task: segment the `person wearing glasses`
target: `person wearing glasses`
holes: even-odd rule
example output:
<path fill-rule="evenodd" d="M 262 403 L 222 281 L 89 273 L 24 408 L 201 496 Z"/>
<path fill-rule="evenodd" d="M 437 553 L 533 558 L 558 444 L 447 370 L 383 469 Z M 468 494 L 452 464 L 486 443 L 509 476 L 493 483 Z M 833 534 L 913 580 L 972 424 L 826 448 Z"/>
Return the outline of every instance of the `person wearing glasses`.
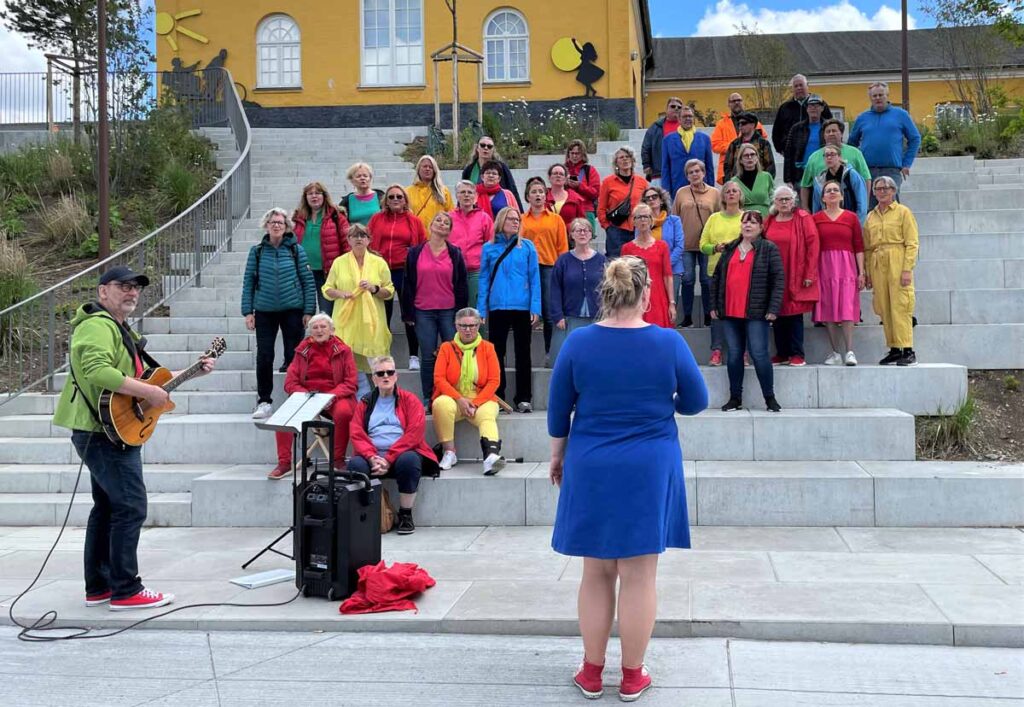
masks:
<path fill-rule="evenodd" d="M 498 357 L 493 344 L 482 338 L 480 331 L 481 317 L 475 308 L 468 307 L 459 310 L 455 318 L 457 333 L 450 341 L 446 341 L 440 346 L 434 377 L 432 409 L 435 431 L 443 449 L 440 470 L 449 470 L 458 463 L 455 441 L 455 423 L 466 420 L 478 430 L 483 459 L 483 475 L 490 476 L 497 474 L 505 465 L 505 458 L 501 456 L 501 442 L 497 424 L 499 409 L 496 392 L 501 380 Z"/>
<path fill-rule="evenodd" d="M 93 504 L 88 520 L 84 550 L 85 605 L 93 608 L 108 604 L 111 611 L 160 607 L 172 602 L 175 596 L 147 589 L 139 578 L 138 542 L 147 514 L 147 491 L 143 477 L 142 446 L 117 445 L 106 436 L 97 410 L 100 396 L 105 392 L 115 392 L 133 396 L 151 408 L 164 408 L 171 400 L 167 390 L 143 381 L 144 339 L 128 325 L 126 320 L 136 309 L 150 278 L 120 264 L 100 274 L 96 301 L 79 306 L 70 323 L 69 361 L 70 379 L 62 390 L 53 418 L 53 424 L 70 430 L 71 443 L 89 471 Z M 215 359 L 202 359 L 202 375 L 214 370 Z"/>
<path fill-rule="evenodd" d="M 667 100 L 665 115 L 656 120 L 646 131 L 641 148 L 641 161 L 644 177 L 651 183 L 661 184 L 662 168 L 662 154 L 664 137 L 675 132 L 679 128 L 680 113 L 685 105 L 679 97 L 672 97 Z"/>
<path fill-rule="evenodd" d="M 574 245 L 572 250 L 561 255 L 556 262 L 551 276 L 550 305 L 551 317 L 555 324 L 550 353 L 550 359 L 553 365 L 566 338 L 573 331 L 593 323 L 598 315 L 599 299 L 598 289 L 607 260 L 605 256 L 592 248 L 593 231 L 587 218 L 577 218 L 570 225 L 569 231 Z"/>
<path fill-rule="evenodd" d="M 493 218 L 498 212 L 507 207 L 520 211 L 518 196 L 501 185 L 501 164 L 495 161 L 488 161 L 481 167 L 481 182 L 476 185 L 477 197 L 477 203 L 483 211 Z"/>
<path fill-rule="evenodd" d="M 866 287 L 873 290 L 873 309 L 881 319 L 889 352 L 878 365 L 914 366 L 918 363 L 913 347 L 913 314 L 916 300 L 913 276 L 919 249 L 919 233 L 915 217 L 909 208 L 895 201 L 898 185 L 893 177 L 883 176 L 875 179 L 872 186 L 877 206 L 870 210 L 863 229 L 867 277 Z"/>
<path fill-rule="evenodd" d="M 682 291 L 685 266 L 684 235 L 682 222 L 678 216 L 671 212 L 671 198 L 666 190 L 660 187 L 650 186 L 644 192 L 643 201 L 651 210 L 653 219 L 652 232 L 655 239 L 664 241 L 669 248 L 673 277 L 673 296 L 678 303 Z"/>
<path fill-rule="evenodd" d="M 909 112 L 889 102 L 889 88 L 887 83 L 879 81 L 871 84 L 868 89 L 870 107 L 856 118 L 849 137 L 849 144 L 860 149 L 867 163 L 873 180 L 881 176 L 888 176 L 895 185 L 894 199 L 898 202 L 901 183 L 909 177 L 912 166 L 921 144 L 921 135 Z M 869 209 L 875 208 L 877 202 L 873 193 L 870 198 Z"/>
<path fill-rule="evenodd" d="M 456 187 L 457 208 L 451 211 L 452 227 L 448 242 L 460 249 L 467 268 L 468 302 L 472 305 L 476 304 L 479 287 L 479 273 L 483 246 L 493 237 L 493 218 L 478 205 L 477 198 L 476 185 L 467 180 L 460 180 Z"/>
<path fill-rule="evenodd" d="M 699 279 L 702 294 L 708 291 L 707 257 L 699 250 L 700 238 L 704 227 L 711 215 L 720 209 L 720 195 L 717 188 L 706 183 L 705 163 L 698 159 L 690 159 L 684 167 L 688 184 L 677 190 L 671 209 L 681 220 L 684 235 L 683 272 L 681 283 L 682 307 L 683 320 L 680 326 L 686 328 L 694 325 L 692 314 L 696 285 Z M 710 308 L 706 297 L 702 297 L 703 326 L 708 326 Z"/>
<path fill-rule="evenodd" d="M 767 216 L 772 203 L 771 195 L 774 188 L 774 177 L 767 172 L 763 170 L 757 148 L 749 142 L 740 146 L 737 151 L 735 176 L 730 180 L 739 186 L 742 192 L 746 209 L 758 211 L 763 216 Z"/>
<path fill-rule="evenodd" d="M 719 155 L 718 170 L 718 183 L 722 184 L 733 176 L 731 173 L 734 156 L 731 160 L 727 152 L 736 139 L 743 138 L 743 142 L 751 142 L 755 134 L 766 141 L 767 133 L 755 114 L 745 112 L 743 95 L 736 93 L 731 93 L 728 98 L 728 104 L 729 112 L 717 122 L 711 136 L 712 150 Z M 771 157 L 771 144 L 767 143 L 767 154 Z M 772 157 L 772 172 L 774 175 L 774 162 Z"/>
<path fill-rule="evenodd" d="M 394 297 L 395 289 L 391 279 L 391 270 L 385 260 L 369 250 L 369 235 L 366 228 L 359 224 L 352 224 L 349 230 L 350 251 L 335 260 L 323 288 L 324 295 L 335 303 L 333 317 L 336 335 L 351 348 L 359 371 L 370 373 L 369 359 L 389 353 L 392 340 L 385 313 L 384 303 Z M 359 376 L 358 391 L 360 396 L 370 389 L 365 377 Z"/>
<path fill-rule="evenodd" d="M 823 209 L 823 188 L 826 183 L 833 182 L 840 184 L 842 189 L 842 201 L 844 209 L 854 213 L 860 221 L 866 218 L 868 200 L 866 183 L 859 173 L 848 165 L 842 157 L 841 147 L 827 144 L 823 149 L 824 169 L 812 178 L 812 196 L 810 212 L 814 215 Z"/>
<path fill-rule="evenodd" d="M 762 236 L 763 218 L 759 212 L 747 210 L 741 216 L 740 237 L 724 245 L 711 284 L 712 317 L 722 323 L 727 345 L 727 367 L 731 397 L 721 409 L 726 412 L 742 409 L 742 394 L 744 371 L 744 351 L 748 351 L 757 375 L 767 410 L 778 413 L 781 409 L 774 395 L 772 364 L 769 357 L 768 338 L 769 323 L 777 320 L 782 307 L 786 284 L 782 257 L 777 246 Z"/>
<path fill-rule="evenodd" d="M 716 164 L 709 136 L 695 128 L 695 114 L 691 107 L 683 107 L 680 117 L 680 126 L 676 132 L 665 136 L 662 151 L 662 185 L 672 195 L 689 183 L 686 171 L 687 166 L 694 159 L 701 161 L 705 169 L 704 179 L 708 186 L 714 187 Z"/>
<path fill-rule="evenodd" d="M 624 145 L 617 149 L 613 156 L 614 174 L 608 176 L 601 183 L 597 211 L 597 218 L 606 233 L 605 253 L 608 258 L 618 257 L 624 244 L 632 240 L 634 227 L 632 213 L 635 207 L 641 202 L 644 191 L 649 185 L 645 178 L 635 174 L 635 153 L 630 146 Z"/>
<path fill-rule="evenodd" d="M 516 382 L 514 400 L 517 412 L 532 413 L 532 328 L 538 321 L 542 310 L 540 276 L 537 252 L 533 242 L 520 237 L 521 215 L 511 207 L 506 207 L 496 215 L 494 239 L 483 247 L 477 308 L 483 321 L 487 323 L 489 340 L 494 344 L 499 361 L 500 380 L 496 395 L 504 400 L 506 387 L 505 360 L 508 336 L 511 330 L 514 340 Z"/>
<path fill-rule="evenodd" d="M 369 247 L 384 259 L 391 271 L 391 278 L 397 297 L 401 301 L 405 280 L 405 265 L 409 248 L 425 242 L 426 234 L 423 224 L 410 210 L 408 196 L 403 187 L 392 183 L 385 191 L 385 208 L 371 218 L 367 227 L 371 240 Z M 419 370 L 420 363 L 417 339 L 412 325 L 406 323 L 405 330 L 409 351 L 409 370 Z M 390 328 L 395 301 L 390 299 L 385 302 L 386 323 Z M 403 311 L 403 322 L 409 320 Z"/>
<path fill-rule="evenodd" d="M 354 453 L 348 462 L 348 469 L 379 478 L 395 478 L 399 493 L 399 503 L 396 532 L 402 536 L 416 532 L 412 513 L 421 476 L 438 476 L 437 458 L 425 440 L 426 418 L 423 405 L 416 395 L 398 387 L 395 361 L 390 355 L 383 355 L 373 359 L 371 363 L 374 390 L 360 400 L 353 414 L 349 429 Z"/>
<path fill-rule="evenodd" d="M 441 173 L 435 158 L 430 155 L 423 155 L 418 160 L 415 167 L 416 180 L 407 190 L 410 210 L 421 222 L 427 231 L 437 213 L 451 211 L 454 207 L 451 195 L 442 178 Z"/>
<path fill-rule="evenodd" d="M 513 175 L 507 164 L 501 160 L 496 150 L 495 141 L 489 136 L 483 135 L 475 144 L 471 161 L 463 168 L 461 178 L 479 185 L 483 180 L 484 165 L 490 162 L 495 162 L 499 170 L 499 181 L 501 188 L 509 191 L 513 197 L 518 211 L 522 211 L 523 207 Z M 501 209 L 495 209 L 495 213 Z"/>
<path fill-rule="evenodd" d="M 550 310 L 551 273 L 558 257 L 569 249 L 566 225 L 559 215 L 548 209 L 546 200 L 547 190 L 543 179 L 539 177 L 531 177 L 526 183 L 526 192 L 529 209 L 521 216 L 520 237 L 530 240 L 536 248 L 540 272 L 543 330 L 546 355 L 550 352 L 553 323 Z"/>
<path fill-rule="evenodd" d="M 581 217 L 586 218 L 588 213 L 588 205 L 577 191 L 568 188 L 568 173 L 565 164 L 555 163 L 548 168 L 548 180 L 551 187 L 547 190 L 546 203 L 546 208 L 561 217 L 567 229 L 573 220 Z"/>
<path fill-rule="evenodd" d="M 317 292 L 318 306 L 319 310 L 331 315 L 333 304 L 322 296 L 321 288 L 335 258 L 348 251 L 347 235 L 349 223 L 344 212 L 339 210 L 332 200 L 327 188 L 318 180 L 304 186 L 300 202 L 293 215 L 295 237 L 304 249 L 312 271 Z"/>
<path fill-rule="evenodd" d="M 702 232 L 700 243 L 701 252 L 707 257 L 707 271 L 709 280 L 713 280 L 721 255 L 727 245 L 740 237 L 741 224 L 744 202 L 740 185 L 733 181 L 728 181 L 721 189 L 722 209 L 710 216 Z M 721 319 L 712 317 L 710 325 L 711 354 L 708 365 L 717 367 L 723 364 L 723 350 L 725 342 L 724 326 Z M 707 297 L 711 301 L 710 284 Z"/>
<path fill-rule="evenodd" d="M 673 328 L 676 320 L 676 308 L 670 252 L 667 243 L 654 239 L 652 210 L 648 205 L 641 203 L 636 206 L 633 212 L 633 220 L 635 224 L 635 240 L 623 245 L 622 256 L 630 255 L 641 259 L 645 264 L 650 277 L 650 288 L 649 307 L 643 314 L 644 321 L 666 328 Z"/>
<path fill-rule="evenodd" d="M 780 185 L 774 191 L 772 209 L 763 226 L 764 237 L 778 247 L 785 275 L 785 285 L 781 308 L 773 324 L 776 353 L 771 363 L 795 366 L 806 366 L 804 347 L 804 314 L 813 310 L 819 298 L 818 268 L 820 244 L 817 228 L 811 215 L 797 205 L 795 190 L 785 185 Z"/>
<path fill-rule="evenodd" d="M 602 178 L 596 168 L 589 164 L 585 143 L 581 140 L 575 139 L 567 144 L 565 165 L 567 172 L 567 188 L 581 197 L 585 206 L 585 215 L 591 223 L 592 230 L 596 229 L 597 223 L 596 211 Z"/>
<path fill-rule="evenodd" d="M 362 162 L 356 162 L 347 169 L 346 176 L 354 190 L 343 197 L 343 205 L 350 223 L 357 223 L 366 226 L 374 214 L 380 211 L 384 203 L 384 192 L 372 187 L 374 173 L 372 168 L 369 164 Z"/>
<path fill-rule="evenodd" d="M 295 348 L 302 339 L 305 327 L 316 310 L 316 286 L 305 251 L 298 243 L 292 231 L 292 223 L 285 209 L 273 208 L 264 214 L 260 225 L 266 232 L 260 243 L 251 247 L 247 258 L 242 285 L 241 310 L 247 329 L 256 333 L 256 371 L 258 400 L 251 417 L 257 420 L 269 418 L 272 414 L 273 372 L 276 339 L 279 329 L 282 335 L 284 361 L 280 371 L 286 371 L 292 360 Z"/>
<path fill-rule="evenodd" d="M 767 172 L 774 178 L 776 171 L 773 148 L 769 140 L 760 132 L 754 128 L 761 125 L 755 113 L 743 113 L 737 118 L 738 136 L 727 146 L 720 162 L 720 182 L 728 181 L 736 176 L 738 151 L 744 144 L 750 144 L 757 149 L 762 170 Z"/>

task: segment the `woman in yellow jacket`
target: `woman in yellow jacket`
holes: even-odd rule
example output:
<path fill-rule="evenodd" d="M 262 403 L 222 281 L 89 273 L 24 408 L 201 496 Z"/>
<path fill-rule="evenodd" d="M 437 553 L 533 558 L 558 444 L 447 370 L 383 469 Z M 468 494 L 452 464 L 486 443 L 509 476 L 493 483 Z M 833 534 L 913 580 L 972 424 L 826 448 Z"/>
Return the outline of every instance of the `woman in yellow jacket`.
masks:
<path fill-rule="evenodd" d="M 448 188 L 443 183 L 440 170 L 435 159 L 429 155 L 423 155 L 417 162 L 415 167 L 416 181 L 407 190 L 409 211 L 422 222 L 427 233 L 429 233 L 430 224 L 438 212 L 449 212 L 456 208 Z"/>
<path fill-rule="evenodd" d="M 699 250 L 708 256 L 708 277 L 713 276 L 722 252 L 727 244 L 739 238 L 744 201 L 744 195 L 738 183 L 728 180 L 721 189 L 721 210 L 711 214 L 704 225 L 699 243 Z M 711 320 L 711 352 L 709 366 L 721 366 L 723 361 L 724 324 L 720 318 Z M 702 297 L 710 295 L 702 291 Z"/>
<path fill-rule="evenodd" d="M 322 289 L 324 296 L 329 300 L 339 302 L 334 306 L 333 315 L 336 336 L 352 349 L 358 370 L 367 374 L 371 371 L 369 360 L 375 357 L 389 354 L 392 340 L 385 313 L 384 301 L 394 298 L 394 291 L 390 269 L 386 261 L 368 250 L 369 233 L 362 224 L 352 223 L 347 234 L 351 251 L 335 259 Z M 359 376 L 358 398 L 371 391 L 369 382 L 365 376 Z"/>

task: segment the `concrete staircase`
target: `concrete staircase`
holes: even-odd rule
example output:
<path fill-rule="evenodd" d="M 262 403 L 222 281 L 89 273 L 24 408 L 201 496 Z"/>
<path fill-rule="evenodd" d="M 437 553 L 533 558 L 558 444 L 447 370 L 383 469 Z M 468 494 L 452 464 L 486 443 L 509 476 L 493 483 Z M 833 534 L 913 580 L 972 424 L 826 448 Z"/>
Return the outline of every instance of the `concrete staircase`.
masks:
<path fill-rule="evenodd" d="M 969 158 L 920 159 L 905 193 L 922 226 L 921 264 L 918 269 L 918 368 L 901 369 L 869 365 L 884 353 L 882 333 L 865 297 L 865 320 L 855 339 L 861 367 L 776 368 L 777 396 L 786 410 L 775 416 L 760 409 L 753 371 L 746 382 L 753 409 L 727 414 L 717 411 L 727 393 L 726 370 L 702 367 L 711 392 L 711 409 L 693 418 L 679 418 L 693 523 L 700 525 L 1010 526 L 1024 524 L 1024 467 L 986 464 L 946 466 L 914 462 L 914 414 L 952 414 L 965 397 L 967 368 L 1024 368 L 1024 259 L 1014 258 L 1024 244 L 1024 160 L 976 162 Z M 189 383 L 174 397 L 179 408 L 165 419 L 143 451 L 150 490 L 150 524 L 177 526 L 275 526 L 290 523 L 289 485 L 263 479 L 274 459 L 272 434 L 255 429 L 248 415 L 255 401 L 255 343 L 239 312 L 241 275 L 248 248 L 259 240 L 258 216 L 271 206 L 295 208 L 303 183 L 321 179 L 336 197 L 348 191 L 344 171 L 357 159 L 375 165 L 375 185 L 411 182 L 413 166 L 400 160 L 404 145 L 424 129 L 253 130 L 253 217 L 240 223 L 232 247 L 202 273 L 201 286 L 182 290 L 171 303 L 169 317 L 148 318 L 141 324 L 155 358 L 173 369 L 192 363 L 215 336 L 225 335 L 229 349 L 212 375 Z M 542 525 L 552 522 L 556 493 L 545 478 L 548 446 L 544 416 L 550 370 L 534 368 L 534 414 L 503 416 L 500 422 L 507 455 L 525 459 L 494 478 L 481 478 L 475 464 L 463 463 L 437 481 L 424 480 L 416 516 L 421 525 Z M 55 394 L 31 394 L 0 407 L 0 526 L 60 524 L 77 472 L 77 460 L 66 431 L 51 425 Z M 702 365 L 708 360 L 708 330 L 681 330 Z M 807 329 L 808 360 L 822 361 L 828 346 L 823 330 Z M 605 174 L 616 143 L 600 143 L 590 162 Z M 518 184 L 557 158 L 533 156 L 528 170 L 515 170 Z M 401 368 L 407 365 L 407 344 L 402 331 L 395 331 L 394 352 Z M 468 429 L 459 428 L 458 446 L 472 454 L 478 448 Z M 80 495 L 71 522 L 83 523 L 90 499 Z M 419 375 L 403 369 L 401 385 L 419 393 Z M 534 337 L 534 363 L 544 362 L 540 336 Z M 275 374 L 276 402 L 283 401 L 283 374 Z M 643 131 L 629 131 L 626 137 L 638 150 Z M 445 173 L 446 184 L 453 185 L 459 174 Z M 78 492 L 88 488 L 87 474 Z"/>

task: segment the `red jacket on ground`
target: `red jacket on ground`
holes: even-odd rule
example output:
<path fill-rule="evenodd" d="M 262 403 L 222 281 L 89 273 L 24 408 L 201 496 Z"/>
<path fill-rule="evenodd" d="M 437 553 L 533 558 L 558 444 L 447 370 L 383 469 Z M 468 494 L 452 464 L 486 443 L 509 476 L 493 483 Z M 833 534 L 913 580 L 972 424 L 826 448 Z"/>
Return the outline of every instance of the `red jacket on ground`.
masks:
<path fill-rule="evenodd" d="M 321 223 L 320 239 L 321 255 L 323 263 L 323 272 L 328 273 L 334 260 L 350 250 L 347 238 L 349 227 L 349 223 L 344 213 L 329 207 L 323 216 Z M 293 231 L 299 244 L 301 245 L 306 224 L 305 220 L 297 212 L 293 215 L 294 227 Z"/>
<path fill-rule="evenodd" d="M 428 460 L 437 463 L 437 459 L 432 450 L 425 441 L 426 421 L 423 402 L 414 394 L 396 386 L 394 393 L 397 397 L 396 404 L 396 414 L 404 433 L 383 456 L 390 466 L 399 455 L 407 451 L 415 451 Z M 367 397 L 358 403 L 350 425 L 350 437 L 354 453 L 367 459 L 376 456 L 381 456 L 369 436 L 367 428 Z M 376 390 L 368 397 L 371 405 L 375 404 L 378 394 Z"/>
<path fill-rule="evenodd" d="M 394 213 L 386 209 L 371 216 L 367 227 L 371 238 L 369 247 L 387 261 L 389 269 L 396 270 L 404 268 L 406 262 L 408 249 L 426 241 L 426 233 L 421 220 L 409 211 Z"/>
<path fill-rule="evenodd" d="M 355 395 L 357 388 L 357 378 L 358 374 L 352 350 L 336 336 L 332 336 L 326 343 L 333 377 L 333 387 L 328 390 L 319 390 L 313 391 L 307 387 L 307 375 L 311 360 L 324 355 L 325 346 L 317 344 L 312 337 L 307 337 L 295 348 L 295 355 L 287 371 L 284 387 L 285 392 L 289 395 L 298 392 L 320 392 L 331 393 L 337 398 L 349 398 Z"/>
<path fill-rule="evenodd" d="M 389 568 L 384 560 L 375 565 L 365 565 L 357 570 L 358 580 L 355 593 L 340 605 L 339 612 L 343 614 L 362 614 L 375 612 L 416 610 L 416 604 L 408 598 L 421 593 L 426 589 L 435 586 L 436 582 L 424 569 L 413 563 L 396 562 Z"/>

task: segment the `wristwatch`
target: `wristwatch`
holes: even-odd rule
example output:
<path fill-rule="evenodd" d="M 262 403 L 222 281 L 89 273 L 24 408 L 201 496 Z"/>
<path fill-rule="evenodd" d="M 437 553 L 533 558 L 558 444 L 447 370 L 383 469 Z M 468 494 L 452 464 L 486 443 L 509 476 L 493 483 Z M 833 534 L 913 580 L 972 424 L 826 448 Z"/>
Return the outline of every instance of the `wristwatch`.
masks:
<path fill-rule="evenodd" d="M 381 289 L 380 285 L 375 285 L 372 294 L 375 295 L 381 290 Z"/>

